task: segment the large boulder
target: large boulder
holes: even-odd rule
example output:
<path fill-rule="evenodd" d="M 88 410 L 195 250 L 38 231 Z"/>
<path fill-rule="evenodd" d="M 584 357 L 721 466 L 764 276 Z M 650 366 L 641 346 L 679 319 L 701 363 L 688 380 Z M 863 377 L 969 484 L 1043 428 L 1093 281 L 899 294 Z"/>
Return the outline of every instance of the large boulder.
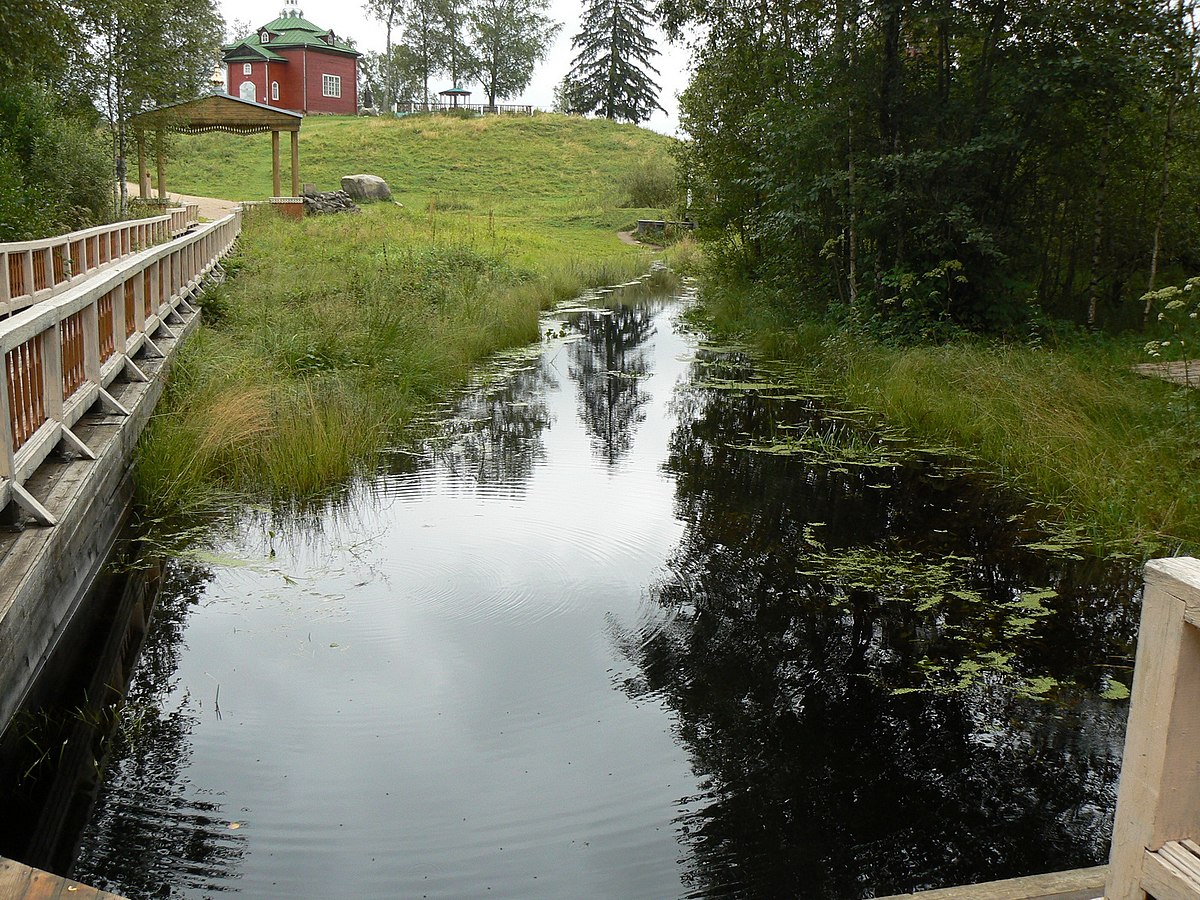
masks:
<path fill-rule="evenodd" d="M 390 200 L 392 195 L 390 189 L 385 180 L 377 176 L 368 174 L 342 176 L 341 182 L 342 188 L 354 201 L 365 202 Z"/>

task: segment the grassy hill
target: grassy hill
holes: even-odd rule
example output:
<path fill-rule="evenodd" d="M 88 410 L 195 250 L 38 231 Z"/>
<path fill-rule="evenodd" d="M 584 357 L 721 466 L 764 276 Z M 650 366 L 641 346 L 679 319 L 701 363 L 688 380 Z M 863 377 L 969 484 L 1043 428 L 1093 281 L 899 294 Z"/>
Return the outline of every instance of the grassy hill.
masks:
<path fill-rule="evenodd" d="M 188 347 L 140 451 L 139 486 L 144 502 L 161 509 L 315 496 L 370 466 L 379 448 L 399 440 L 420 411 L 439 401 L 486 355 L 536 339 L 539 310 L 591 286 L 628 280 L 647 271 L 651 253 L 618 240 L 617 231 L 650 214 L 659 217 L 674 190 L 669 138 L 631 126 L 552 115 L 525 118 L 464 119 L 424 116 L 399 119 L 309 117 L 301 132 L 301 176 L 324 190 L 339 187 L 341 175 L 366 172 L 387 178 L 399 203 L 369 204 L 361 215 L 319 216 L 296 222 L 260 212 L 246 216 L 238 252 L 227 268 L 236 276 L 206 297 L 206 325 Z M 208 135 L 176 138 L 169 168 L 170 187 L 185 193 L 234 199 L 263 199 L 271 189 L 269 136 Z"/>
<path fill-rule="evenodd" d="M 344 174 L 373 173 L 387 180 L 397 200 L 409 207 L 437 203 L 439 207 L 483 214 L 530 215 L 545 219 L 616 226 L 631 216 L 614 214 L 614 210 L 630 201 L 626 182 L 634 171 L 650 167 L 657 173 L 666 172 L 672 139 L 635 126 L 550 114 L 527 117 L 489 117 L 470 119 L 425 115 L 400 118 L 306 117 L 300 133 L 301 181 L 314 183 L 322 190 L 337 189 Z M 245 137 L 214 133 L 174 138 L 168 170 L 171 189 L 186 193 L 240 200 L 262 199 L 271 193 L 270 136 Z M 288 183 L 286 138 L 283 149 L 285 190 Z"/>

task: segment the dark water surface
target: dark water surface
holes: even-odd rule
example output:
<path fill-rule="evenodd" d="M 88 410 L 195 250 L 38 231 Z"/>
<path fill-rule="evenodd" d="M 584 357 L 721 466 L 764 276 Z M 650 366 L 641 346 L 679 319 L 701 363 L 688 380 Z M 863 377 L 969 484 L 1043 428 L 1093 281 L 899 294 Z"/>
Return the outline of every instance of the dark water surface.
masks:
<path fill-rule="evenodd" d="M 1094 864 L 1105 858 L 1126 712 L 1119 685 L 1127 683 L 1139 577 L 1135 561 L 1099 562 L 1060 537 L 1036 533 L 1026 509 L 946 462 L 871 434 L 791 386 L 772 384 L 733 349 L 707 348 L 679 322 L 691 297 L 613 294 L 547 319 L 541 354 L 515 357 L 449 415 L 444 437 L 415 457 L 402 454 L 354 498 L 303 524 L 252 512 L 229 545 L 173 563 L 73 874 L 127 896 L 628 898 L 761 897 L 854 898 Z"/>

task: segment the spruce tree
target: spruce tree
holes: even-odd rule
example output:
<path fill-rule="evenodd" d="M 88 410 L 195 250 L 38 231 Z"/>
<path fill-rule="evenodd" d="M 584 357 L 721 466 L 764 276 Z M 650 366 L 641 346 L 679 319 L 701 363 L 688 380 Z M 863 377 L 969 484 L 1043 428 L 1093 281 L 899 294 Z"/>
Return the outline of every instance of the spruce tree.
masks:
<path fill-rule="evenodd" d="M 649 61 L 660 53 L 646 33 L 651 20 L 644 0 L 587 0 L 581 23 L 581 31 L 573 39 L 572 49 L 577 51 L 568 80 L 574 87 L 572 94 L 578 105 L 578 112 L 595 113 L 610 119 L 637 123 L 648 119 L 655 109 L 663 109 L 657 101 L 659 86 L 648 73 L 660 74 Z"/>

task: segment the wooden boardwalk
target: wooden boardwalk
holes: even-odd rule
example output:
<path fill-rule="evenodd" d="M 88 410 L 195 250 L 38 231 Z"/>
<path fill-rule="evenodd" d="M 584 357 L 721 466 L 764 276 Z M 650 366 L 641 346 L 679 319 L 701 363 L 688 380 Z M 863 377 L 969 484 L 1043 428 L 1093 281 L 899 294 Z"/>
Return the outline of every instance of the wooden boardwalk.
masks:
<path fill-rule="evenodd" d="M 898 895 L 882 900 L 1100 900 L 1104 894 L 1107 866 L 1096 867 L 981 884 L 962 886 L 912 894 Z"/>
<path fill-rule="evenodd" d="M 0 900 L 96 900 L 124 900 L 117 895 L 102 891 L 0 857 Z"/>
<path fill-rule="evenodd" d="M 1136 373 L 1143 376 L 1159 378 L 1183 386 L 1195 388 L 1200 387 L 1200 360 L 1190 360 L 1159 363 L 1148 363 L 1136 365 L 1133 368 Z"/>

